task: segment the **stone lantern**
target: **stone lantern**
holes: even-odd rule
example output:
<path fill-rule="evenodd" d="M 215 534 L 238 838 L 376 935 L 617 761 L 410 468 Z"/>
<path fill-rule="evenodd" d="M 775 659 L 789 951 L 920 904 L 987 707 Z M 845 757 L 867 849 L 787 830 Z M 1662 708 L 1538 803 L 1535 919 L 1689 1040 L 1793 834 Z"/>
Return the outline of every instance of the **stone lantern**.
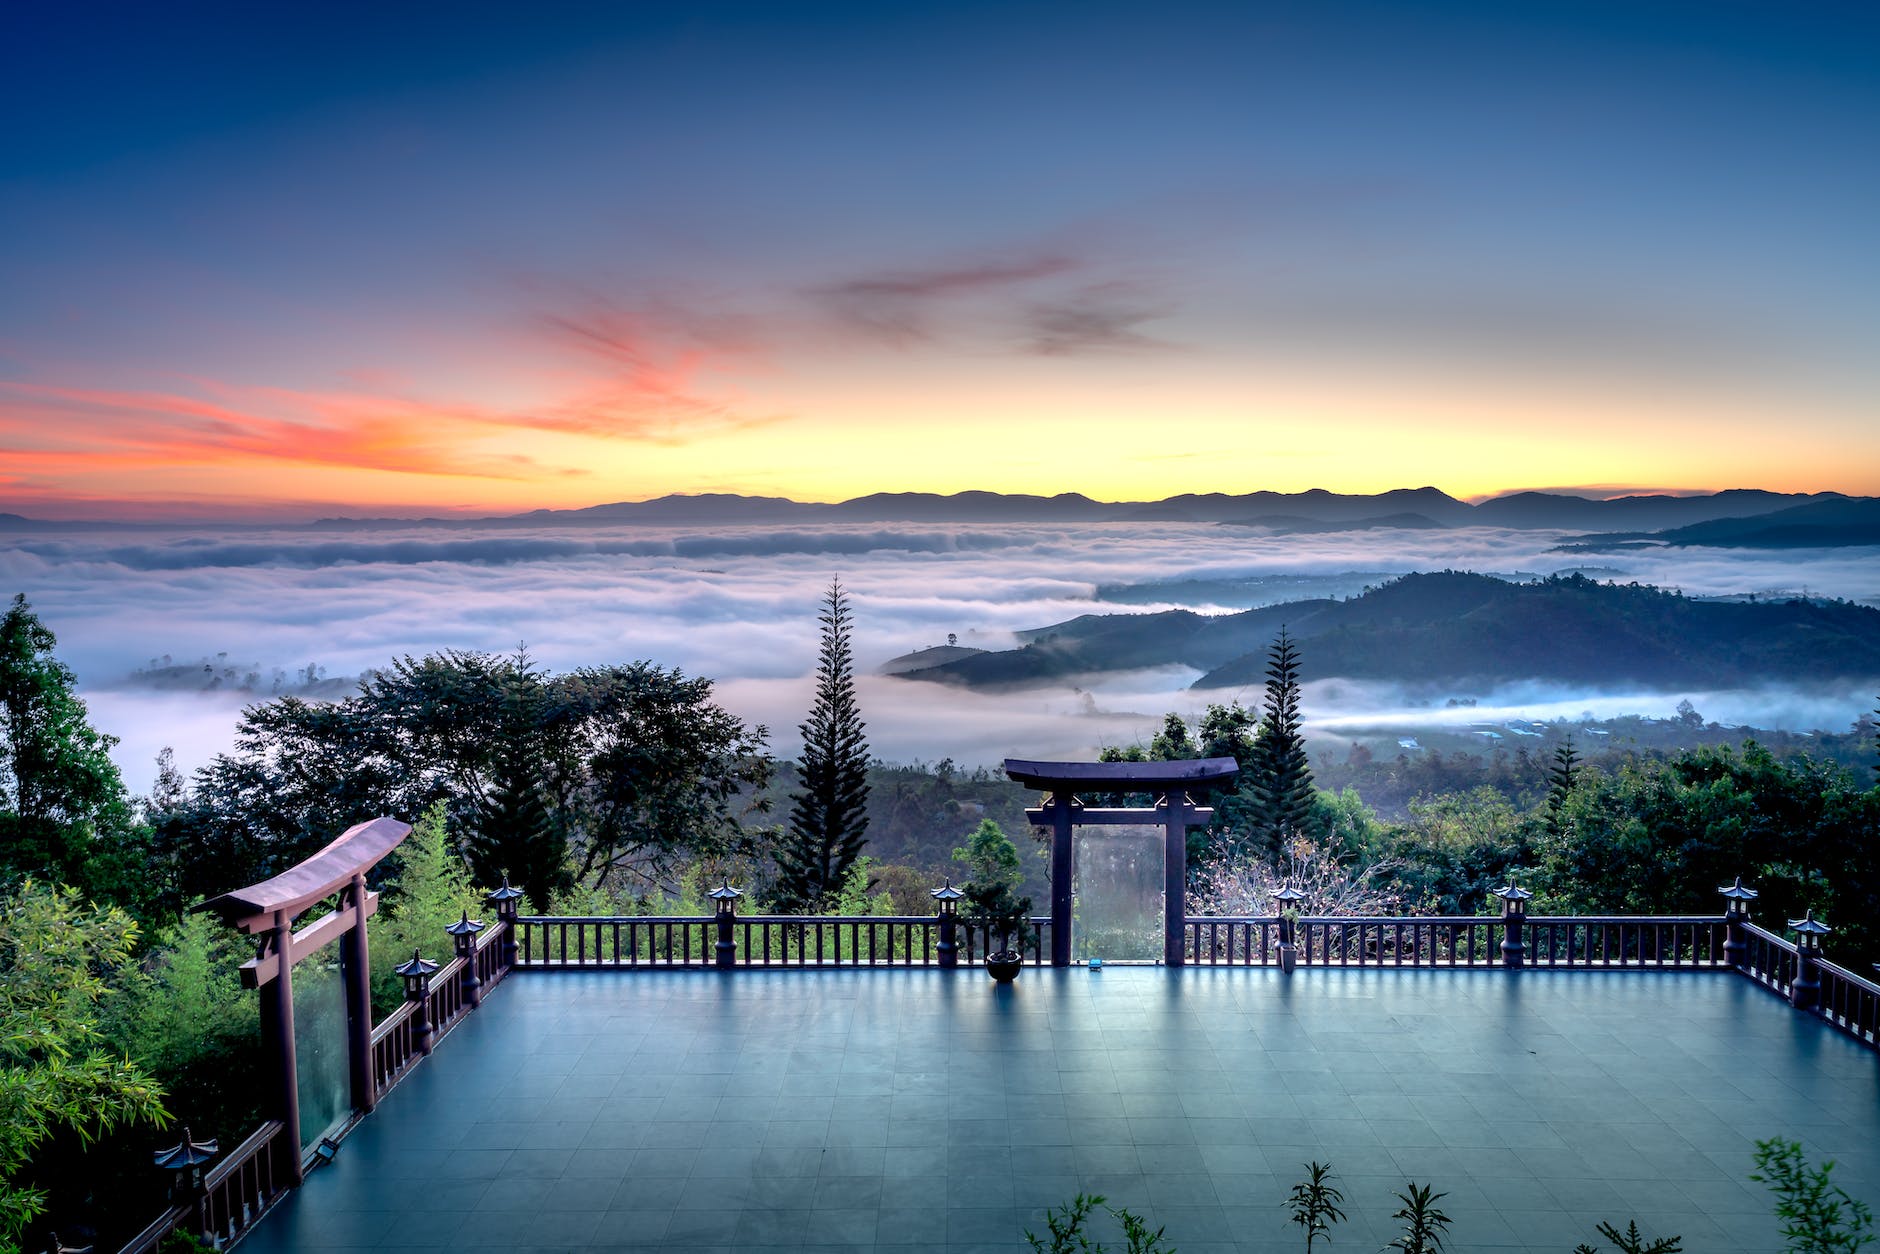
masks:
<path fill-rule="evenodd" d="M 445 930 L 452 938 L 455 955 L 464 962 L 460 979 L 465 1000 L 473 1008 L 480 1003 L 481 980 L 476 971 L 476 941 L 485 924 L 479 920 L 471 920 L 465 910 L 460 920 L 447 926 Z"/>
<path fill-rule="evenodd" d="M 964 892 L 952 885 L 949 878 L 941 888 L 930 890 L 930 895 L 936 903 L 939 932 L 937 948 L 937 958 L 940 968 L 957 968 L 957 932 L 959 912 L 959 903 L 965 896 Z"/>
<path fill-rule="evenodd" d="M 741 891 L 730 886 L 727 881 L 707 895 L 714 903 L 717 936 L 715 954 L 715 964 L 718 969 L 729 970 L 735 966 L 736 956 L 735 944 L 733 940 L 733 926 L 736 915 L 736 904 L 743 895 Z"/>
<path fill-rule="evenodd" d="M 1289 974 L 1294 970 L 1296 963 L 1296 943 L 1298 912 L 1298 903 L 1306 899 L 1306 894 L 1288 878 L 1274 894 L 1279 934 L 1279 953 L 1282 969 Z"/>
<path fill-rule="evenodd" d="M 429 1021 L 428 1006 L 428 995 L 431 976 L 438 970 L 438 963 L 423 958 L 419 950 L 414 949 L 412 959 L 395 967 L 394 971 L 403 981 L 407 1000 L 414 1004 L 413 1019 L 414 1043 L 420 1054 L 427 1055 L 431 1052 L 433 1028 Z"/>
<path fill-rule="evenodd" d="M 1744 938 L 1743 926 L 1750 920 L 1749 903 L 1759 896 L 1758 891 L 1742 885 L 1741 876 L 1736 876 L 1732 885 L 1719 887 L 1718 892 L 1727 901 L 1724 919 L 1726 926 L 1726 939 L 1723 947 L 1725 960 L 1733 967 L 1743 967 L 1747 954 L 1747 944 Z"/>
<path fill-rule="evenodd" d="M 1801 920 L 1790 920 L 1789 925 L 1797 934 L 1797 969 L 1791 987 L 1791 1004 L 1800 1009 L 1809 1009 L 1818 1005 L 1820 997 L 1820 984 L 1817 966 L 1821 953 L 1821 939 L 1833 930 L 1814 918 L 1810 909 Z"/>
<path fill-rule="evenodd" d="M 1531 892 L 1516 885 L 1512 879 L 1507 884 L 1493 892 L 1502 902 L 1503 939 L 1501 945 L 1504 966 L 1517 969 L 1524 966 L 1526 949 L 1523 937 L 1523 925 L 1526 919 L 1526 903 L 1532 896 Z"/>
<path fill-rule="evenodd" d="M 201 1142 L 194 1141 L 190 1128 L 184 1126 L 179 1144 L 154 1153 L 153 1160 L 156 1166 L 171 1173 L 170 1197 L 173 1205 L 189 1207 L 195 1209 L 198 1232 L 206 1236 L 200 1204 L 204 1193 L 204 1166 L 219 1154 L 219 1143 L 214 1137 Z"/>
<path fill-rule="evenodd" d="M 513 966 L 516 960 L 516 931 L 519 900 L 524 896 L 522 891 L 511 886 L 505 874 L 498 889 L 486 895 L 485 900 L 494 908 L 499 926 L 505 926 L 499 958 L 502 966 L 506 968 Z"/>

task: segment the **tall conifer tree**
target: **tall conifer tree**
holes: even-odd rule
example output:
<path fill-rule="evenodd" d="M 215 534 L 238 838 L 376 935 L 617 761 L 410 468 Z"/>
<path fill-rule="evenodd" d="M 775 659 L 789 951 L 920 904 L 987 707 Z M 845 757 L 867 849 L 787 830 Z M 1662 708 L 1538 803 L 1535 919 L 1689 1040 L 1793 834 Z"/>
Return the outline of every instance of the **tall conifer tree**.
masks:
<path fill-rule="evenodd" d="M 1289 839 L 1309 832 L 1313 823 L 1314 783 L 1303 740 L 1297 651 L 1284 627 L 1269 647 L 1264 709 L 1253 762 L 1254 828 L 1270 856 L 1278 859 Z"/>
<path fill-rule="evenodd" d="M 855 694 L 850 638 L 852 627 L 846 594 L 838 579 L 832 581 L 819 618 L 822 628 L 815 701 L 807 720 L 799 726 L 804 743 L 797 770 L 801 789 L 793 794 L 789 830 L 781 835 L 775 855 L 778 868 L 777 904 L 785 910 L 820 910 L 836 895 L 865 844 L 868 748 Z"/>
<path fill-rule="evenodd" d="M 1545 805 L 1546 811 L 1545 823 L 1549 834 L 1558 837 L 1565 826 L 1565 807 L 1578 779 L 1579 756 L 1570 736 L 1556 750 L 1553 763 L 1548 772 L 1549 786 Z"/>

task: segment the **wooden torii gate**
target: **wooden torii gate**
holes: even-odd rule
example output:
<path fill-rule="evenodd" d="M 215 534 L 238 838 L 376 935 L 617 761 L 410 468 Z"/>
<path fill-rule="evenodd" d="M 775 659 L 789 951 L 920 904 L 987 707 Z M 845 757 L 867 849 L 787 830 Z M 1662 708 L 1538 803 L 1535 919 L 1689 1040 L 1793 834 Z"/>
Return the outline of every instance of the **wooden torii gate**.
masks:
<path fill-rule="evenodd" d="M 1211 822 L 1214 811 L 1196 804 L 1187 794 L 1226 785 L 1239 772 L 1233 758 L 1220 758 L 1159 762 L 1057 762 L 1007 759 L 1003 765 L 1010 779 L 1048 794 L 1043 807 L 1026 811 L 1032 825 L 1052 828 L 1051 871 L 1052 966 L 1071 965 L 1072 922 L 1073 828 L 1079 825 L 1160 825 L 1164 827 L 1164 963 L 1170 967 L 1184 965 L 1185 888 L 1187 871 L 1187 829 Z M 1154 807 L 1088 808 L 1076 797 L 1079 792 L 1149 792 L 1157 798 Z"/>
<path fill-rule="evenodd" d="M 281 1163 L 291 1187 L 298 1187 L 304 1178 L 292 988 L 292 966 L 336 940 L 341 942 L 345 989 L 351 1104 L 355 1111 L 370 1112 L 377 1103 L 371 1068 L 372 1025 L 367 921 L 378 908 L 378 893 L 367 890 L 364 876 L 410 834 L 410 825 L 390 818 L 380 818 L 354 826 L 312 856 L 266 881 L 214 898 L 199 908 L 217 914 L 243 933 L 263 937 L 259 954 L 240 969 L 244 987 L 259 988 L 263 1046 L 273 1061 L 274 1080 L 270 1115 L 284 1125 Z M 338 896 L 338 908 L 295 933 L 294 921 L 326 898 Z"/>

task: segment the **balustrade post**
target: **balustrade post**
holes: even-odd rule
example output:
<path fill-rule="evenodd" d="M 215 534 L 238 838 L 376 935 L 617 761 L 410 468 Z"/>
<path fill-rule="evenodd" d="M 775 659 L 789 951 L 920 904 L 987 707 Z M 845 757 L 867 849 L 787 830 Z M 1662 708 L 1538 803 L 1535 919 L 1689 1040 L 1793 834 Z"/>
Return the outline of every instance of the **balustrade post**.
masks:
<path fill-rule="evenodd" d="M 428 997 L 430 979 L 438 968 L 438 964 L 423 958 L 419 950 L 414 948 L 413 955 L 409 961 L 394 968 L 404 983 L 407 1000 L 413 1003 L 413 1043 L 419 1054 L 427 1056 L 432 1052 L 433 1038 L 433 1025 L 429 1022 Z"/>
<path fill-rule="evenodd" d="M 733 970 L 736 960 L 736 949 L 733 937 L 733 927 L 736 915 L 736 903 L 743 894 L 726 882 L 708 894 L 715 904 L 716 933 L 715 966 L 721 970 Z"/>
<path fill-rule="evenodd" d="M 504 929 L 500 943 L 499 962 L 504 969 L 514 967 L 517 955 L 516 932 L 519 899 L 524 895 L 522 891 L 511 886 L 504 874 L 500 888 L 486 895 L 486 900 L 495 910 L 499 926 Z"/>
<path fill-rule="evenodd" d="M 1813 918 L 1810 909 L 1801 920 L 1790 920 L 1789 926 L 1797 932 L 1797 969 L 1791 985 L 1791 1002 L 1797 1009 L 1813 1009 L 1820 1003 L 1820 983 L 1817 965 L 1820 955 L 1821 938 L 1831 932 L 1831 928 Z"/>
<path fill-rule="evenodd" d="M 938 929 L 937 960 L 941 969 L 956 969 L 958 962 L 957 926 L 958 922 L 958 903 L 965 895 L 961 890 L 952 886 L 949 878 L 941 889 L 930 890 L 930 896 L 936 900 Z"/>
<path fill-rule="evenodd" d="M 168 1149 L 158 1151 L 152 1156 L 157 1167 L 172 1172 L 170 1198 L 173 1205 L 189 1208 L 194 1217 L 194 1233 L 206 1240 L 212 1240 L 213 1235 L 208 1229 L 202 1203 L 205 1195 L 203 1167 L 219 1154 L 219 1144 L 214 1137 L 199 1143 L 194 1141 L 190 1129 L 185 1125 L 179 1144 Z"/>
<path fill-rule="evenodd" d="M 1531 892 L 1517 886 L 1512 880 L 1494 893 L 1502 902 L 1503 939 L 1500 947 L 1505 968 L 1521 969 L 1525 964 L 1526 947 L 1523 930 L 1526 918 L 1526 903 L 1532 896 Z"/>
<path fill-rule="evenodd" d="M 1746 964 L 1748 948 L 1744 928 L 1750 918 L 1748 904 L 1759 896 L 1758 892 L 1743 885 L 1738 875 L 1731 886 L 1720 886 L 1718 892 L 1727 900 L 1725 916 L 1726 936 L 1723 951 L 1726 962 L 1734 968 L 1741 968 Z"/>
<path fill-rule="evenodd" d="M 482 981 L 476 971 L 476 941 L 485 924 L 479 920 L 470 920 L 465 909 L 460 921 L 447 926 L 445 930 L 452 938 L 455 954 L 464 962 L 459 976 L 464 998 L 469 1007 L 475 1009 L 480 1003 Z"/>
<path fill-rule="evenodd" d="M 1279 957 L 1283 972 L 1290 974 L 1295 969 L 1297 958 L 1296 929 L 1299 916 L 1298 903 L 1305 899 L 1305 894 L 1288 879 L 1274 894 L 1279 936 Z"/>

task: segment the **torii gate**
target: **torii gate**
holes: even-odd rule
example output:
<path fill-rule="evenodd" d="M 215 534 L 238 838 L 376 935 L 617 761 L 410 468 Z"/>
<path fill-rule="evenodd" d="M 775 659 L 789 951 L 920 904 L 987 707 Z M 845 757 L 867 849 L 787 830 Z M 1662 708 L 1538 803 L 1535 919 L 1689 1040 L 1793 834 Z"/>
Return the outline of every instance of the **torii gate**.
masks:
<path fill-rule="evenodd" d="M 1161 824 L 1164 828 L 1165 919 L 1164 964 L 1170 966 L 1184 965 L 1185 888 L 1187 871 L 1187 828 L 1205 825 L 1213 819 L 1213 810 L 1194 804 L 1187 792 L 1222 786 L 1232 780 L 1240 768 L 1233 758 L 1225 757 L 1161 762 L 1054 762 L 1007 759 L 1003 766 L 1010 779 L 1049 794 L 1042 808 L 1026 811 L 1032 825 L 1052 828 L 1051 875 L 1052 966 L 1070 966 L 1071 958 L 1073 848 L 1072 833 L 1074 826 Z M 1075 796 L 1079 792 L 1149 792 L 1158 798 L 1153 808 L 1086 808 Z"/>
<path fill-rule="evenodd" d="M 352 1108 L 367 1113 L 376 1105 L 371 1062 L 372 1021 L 366 921 L 378 908 L 378 894 L 365 888 L 365 875 L 411 833 L 411 825 L 386 817 L 354 826 L 312 856 L 266 881 L 214 898 L 198 908 L 215 913 L 245 934 L 264 936 L 259 955 L 243 965 L 240 972 L 243 986 L 261 989 L 261 1021 L 264 1048 L 271 1054 L 275 1072 L 271 1115 L 282 1123 L 288 1152 L 281 1157 L 289 1185 L 297 1187 L 303 1179 L 303 1167 L 292 985 L 292 966 L 337 939 L 341 944 L 347 1018 L 346 1035 Z M 293 921 L 323 900 L 338 895 L 338 908 L 297 932 Z"/>

